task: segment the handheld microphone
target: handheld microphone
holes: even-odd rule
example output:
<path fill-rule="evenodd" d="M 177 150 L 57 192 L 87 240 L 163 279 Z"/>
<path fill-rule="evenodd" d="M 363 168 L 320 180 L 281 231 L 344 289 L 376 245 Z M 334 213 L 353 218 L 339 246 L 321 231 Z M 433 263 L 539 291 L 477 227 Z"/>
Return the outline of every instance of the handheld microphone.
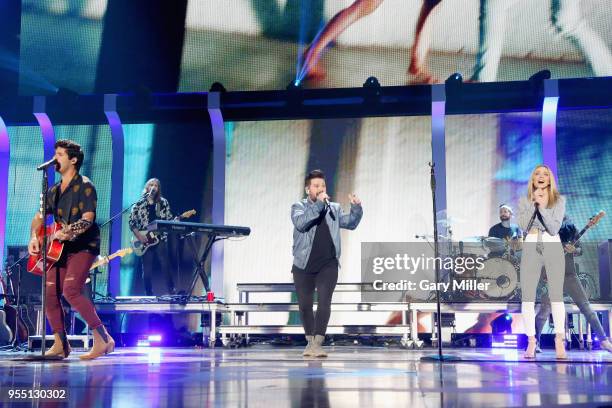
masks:
<path fill-rule="evenodd" d="M 56 158 L 52 158 L 52 159 L 40 165 L 35 169 L 38 171 L 45 170 L 49 167 L 53 166 L 58 163 Z"/>
<path fill-rule="evenodd" d="M 324 198 L 324 200 L 323 200 L 327 209 L 329 210 L 330 217 L 331 217 L 335 222 L 336 218 L 332 210 L 332 208 L 330 204 L 330 202 L 328 198 Z"/>

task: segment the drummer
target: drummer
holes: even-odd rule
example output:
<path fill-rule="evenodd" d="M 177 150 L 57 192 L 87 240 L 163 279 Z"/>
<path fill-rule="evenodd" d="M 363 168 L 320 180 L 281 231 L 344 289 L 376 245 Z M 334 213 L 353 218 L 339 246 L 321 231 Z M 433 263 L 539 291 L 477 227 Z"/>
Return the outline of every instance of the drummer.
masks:
<path fill-rule="evenodd" d="M 519 241 L 522 236 L 522 233 L 518 225 L 510 222 L 513 215 L 513 209 L 507 204 L 501 204 L 499 208 L 499 217 L 501 222 L 491 227 L 487 236 L 502 239 L 509 243 L 513 243 L 512 248 L 517 250 Z M 489 256 L 502 256 L 506 251 L 506 245 L 502 245 L 497 247 L 488 247 L 491 251 Z"/>

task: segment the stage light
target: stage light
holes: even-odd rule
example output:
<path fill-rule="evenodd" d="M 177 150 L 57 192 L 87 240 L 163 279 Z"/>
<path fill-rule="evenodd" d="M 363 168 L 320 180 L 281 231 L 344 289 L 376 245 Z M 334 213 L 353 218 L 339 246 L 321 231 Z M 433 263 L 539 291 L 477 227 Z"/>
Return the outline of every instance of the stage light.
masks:
<path fill-rule="evenodd" d="M 140 335 L 137 341 L 137 347 L 150 347 L 153 345 L 159 345 L 160 342 L 161 344 L 162 339 L 162 335 L 160 334 L 150 334 L 146 335 Z"/>
<path fill-rule="evenodd" d="M 218 82 L 214 82 L 211 86 L 209 90 L 209 92 L 214 92 L 223 93 L 227 92 L 225 87 L 224 87 L 222 83 Z"/>
<path fill-rule="evenodd" d="M 518 335 L 512 334 L 505 334 L 501 335 L 499 334 L 495 335 L 495 333 L 492 337 L 492 344 L 491 342 L 493 348 L 509 348 L 516 349 L 518 346 Z"/>
<path fill-rule="evenodd" d="M 150 342 L 144 339 L 139 339 L 137 342 L 137 347 L 148 347 L 150 346 Z"/>
<path fill-rule="evenodd" d="M 512 334 L 512 327 L 511 329 L 512 322 L 512 316 L 507 313 L 500 315 L 491 322 L 492 333 L 493 335 L 506 334 Z"/>
<path fill-rule="evenodd" d="M 301 81 L 296 79 L 296 80 L 291 81 L 287 86 L 286 89 L 288 91 L 295 91 L 303 89 Z"/>
<path fill-rule="evenodd" d="M 463 83 L 463 78 L 461 74 L 462 73 L 454 73 L 448 77 L 445 81 L 445 84 L 448 85 L 458 85 Z"/>
<path fill-rule="evenodd" d="M 381 86 L 377 78 L 373 76 L 367 78 L 363 85 L 364 88 L 380 88 Z"/>
<path fill-rule="evenodd" d="M 56 95 L 61 98 L 78 98 L 78 93 L 72 90 L 67 88 L 62 87 L 57 90 L 57 91 Z"/>
<path fill-rule="evenodd" d="M 66 88 L 59 88 L 56 94 L 56 96 L 61 102 L 64 106 L 68 105 L 70 106 L 74 105 L 78 102 L 79 94 L 76 92 L 70 89 Z"/>
<path fill-rule="evenodd" d="M 551 74 L 550 70 L 546 69 L 538 72 L 532 75 L 529 79 L 530 83 L 531 82 L 537 83 L 551 78 Z"/>

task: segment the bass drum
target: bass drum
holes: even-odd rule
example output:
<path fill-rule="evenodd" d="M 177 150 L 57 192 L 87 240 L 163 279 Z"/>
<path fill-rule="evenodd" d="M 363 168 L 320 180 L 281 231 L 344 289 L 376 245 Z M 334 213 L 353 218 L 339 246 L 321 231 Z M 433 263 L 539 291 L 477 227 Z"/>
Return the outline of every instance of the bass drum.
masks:
<path fill-rule="evenodd" d="M 488 284 L 486 289 L 479 291 L 482 298 L 489 299 L 501 299 L 510 297 L 518 288 L 518 275 L 517 268 L 514 263 L 507 259 L 502 257 L 495 257 L 487 259 L 483 262 L 484 266 L 481 270 L 476 270 L 476 278 L 478 282 Z"/>

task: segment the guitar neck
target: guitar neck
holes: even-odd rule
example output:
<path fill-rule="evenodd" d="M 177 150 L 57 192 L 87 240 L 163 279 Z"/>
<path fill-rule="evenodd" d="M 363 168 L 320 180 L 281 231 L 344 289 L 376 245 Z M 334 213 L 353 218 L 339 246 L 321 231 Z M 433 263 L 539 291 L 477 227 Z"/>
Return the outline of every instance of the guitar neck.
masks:
<path fill-rule="evenodd" d="M 592 217 L 591 218 L 587 224 L 577 235 L 571 242 L 572 245 L 578 242 L 583 235 L 587 231 L 592 227 L 596 225 L 603 216 L 605 216 L 605 213 L 602 209 L 598 214 Z"/>
<path fill-rule="evenodd" d="M 115 254 L 111 254 L 111 255 L 104 257 L 103 258 L 99 260 L 94 262 L 90 268 L 90 270 L 92 270 L 101 266 L 108 263 L 119 255 Z"/>
<path fill-rule="evenodd" d="M 572 240 L 569 242 L 573 245 L 579 241 L 582 236 L 583 236 L 590 227 L 591 226 L 587 225 L 576 235 L 576 237 Z"/>

